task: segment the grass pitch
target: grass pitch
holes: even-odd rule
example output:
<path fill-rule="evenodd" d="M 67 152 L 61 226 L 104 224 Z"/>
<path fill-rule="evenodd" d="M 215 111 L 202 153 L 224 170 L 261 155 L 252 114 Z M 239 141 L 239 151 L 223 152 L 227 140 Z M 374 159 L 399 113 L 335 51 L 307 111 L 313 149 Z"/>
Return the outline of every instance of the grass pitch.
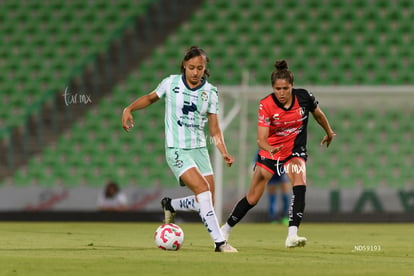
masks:
<path fill-rule="evenodd" d="M 154 275 L 315 275 L 412 275 L 414 268 L 414 228 L 412 224 L 319 224 L 303 223 L 299 233 L 308 238 L 308 244 L 303 248 L 285 249 L 284 242 L 287 231 L 286 226 L 265 223 L 259 224 L 241 223 L 234 229 L 229 242 L 240 251 L 234 254 L 213 253 L 213 244 L 204 226 L 200 223 L 179 223 L 185 234 L 184 246 L 177 252 L 163 251 L 155 247 L 153 235 L 159 224 L 153 223 L 10 223 L 2 222 L 0 226 L 0 275 Z"/>

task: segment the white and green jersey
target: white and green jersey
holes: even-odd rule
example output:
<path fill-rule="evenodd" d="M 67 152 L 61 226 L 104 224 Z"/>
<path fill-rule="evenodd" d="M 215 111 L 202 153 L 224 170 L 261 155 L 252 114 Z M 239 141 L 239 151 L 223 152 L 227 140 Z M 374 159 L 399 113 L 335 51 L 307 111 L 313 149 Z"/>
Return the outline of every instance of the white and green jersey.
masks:
<path fill-rule="evenodd" d="M 212 113 L 217 114 L 219 109 L 218 102 L 218 95 L 217 88 L 204 79 L 200 85 L 192 89 L 188 87 L 183 75 L 170 75 L 161 82 L 155 90 L 159 98 L 166 96 L 165 107 L 165 128 L 166 146 L 186 149 L 206 147 L 206 140 L 204 131 L 204 127 L 208 119 L 207 117 L 208 113 Z"/>

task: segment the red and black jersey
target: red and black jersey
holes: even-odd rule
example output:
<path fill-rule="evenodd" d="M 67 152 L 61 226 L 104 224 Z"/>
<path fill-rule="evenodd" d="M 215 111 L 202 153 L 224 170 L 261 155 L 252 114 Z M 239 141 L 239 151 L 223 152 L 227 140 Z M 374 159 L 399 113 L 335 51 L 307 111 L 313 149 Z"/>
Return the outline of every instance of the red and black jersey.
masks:
<path fill-rule="evenodd" d="M 269 159 L 284 161 L 296 156 L 304 158 L 306 161 L 307 155 L 306 151 L 307 135 L 307 125 L 309 116 L 309 112 L 313 112 L 319 103 L 312 94 L 306 90 L 293 88 L 292 91 L 292 102 L 290 108 L 284 108 L 282 104 L 278 101 L 274 93 L 271 94 L 261 100 L 258 113 L 258 126 L 265 127 L 269 127 L 269 135 L 267 141 L 272 146 L 278 146 L 283 145 L 280 151 L 272 155 L 268 152 L 264 150 L 260 150 L 259 155 Z"/>

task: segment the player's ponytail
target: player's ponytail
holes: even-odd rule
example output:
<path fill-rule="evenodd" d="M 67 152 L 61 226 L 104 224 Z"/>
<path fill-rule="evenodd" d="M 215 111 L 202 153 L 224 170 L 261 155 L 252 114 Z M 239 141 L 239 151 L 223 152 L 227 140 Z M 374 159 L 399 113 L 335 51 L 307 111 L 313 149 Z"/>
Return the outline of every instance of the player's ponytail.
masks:
<path fill-rule="evenodd" d="M 279 79 L 283 79 L 287 81 L 291 84 L 293 85 L 294 77 L 292 72 L 288 69 L 288 65 L 286 61 L 287 60 L 277 60 L 274 65 L 275 69 L 272 73 L 271 76 L 271 82 L 272 86 L 273 86 L 276 80 Z"/>
<path fill-rule="evenodd" d="M 277 60 L 274 65 L 275 69 L 279 71 L 283 70 L 288 69 L 288 66 L 286 61 L 284 60 Z"/>

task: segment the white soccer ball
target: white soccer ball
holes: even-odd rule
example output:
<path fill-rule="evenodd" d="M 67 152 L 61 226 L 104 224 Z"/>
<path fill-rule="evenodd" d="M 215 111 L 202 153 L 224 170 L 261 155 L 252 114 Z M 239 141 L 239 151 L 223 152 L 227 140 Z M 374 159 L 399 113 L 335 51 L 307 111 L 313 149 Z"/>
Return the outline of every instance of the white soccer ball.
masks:
<path fill-rule="evenodd" d="M 184 233 L 183 231 L 178 225 L 170 223 L 171 224 L 164 224 L 158 227 L 154 235 L 154 240 L 158 248 L 160 248 L 163 250 L 168 250 L 175 251 L 180 249 L 184 241 Z"/>

